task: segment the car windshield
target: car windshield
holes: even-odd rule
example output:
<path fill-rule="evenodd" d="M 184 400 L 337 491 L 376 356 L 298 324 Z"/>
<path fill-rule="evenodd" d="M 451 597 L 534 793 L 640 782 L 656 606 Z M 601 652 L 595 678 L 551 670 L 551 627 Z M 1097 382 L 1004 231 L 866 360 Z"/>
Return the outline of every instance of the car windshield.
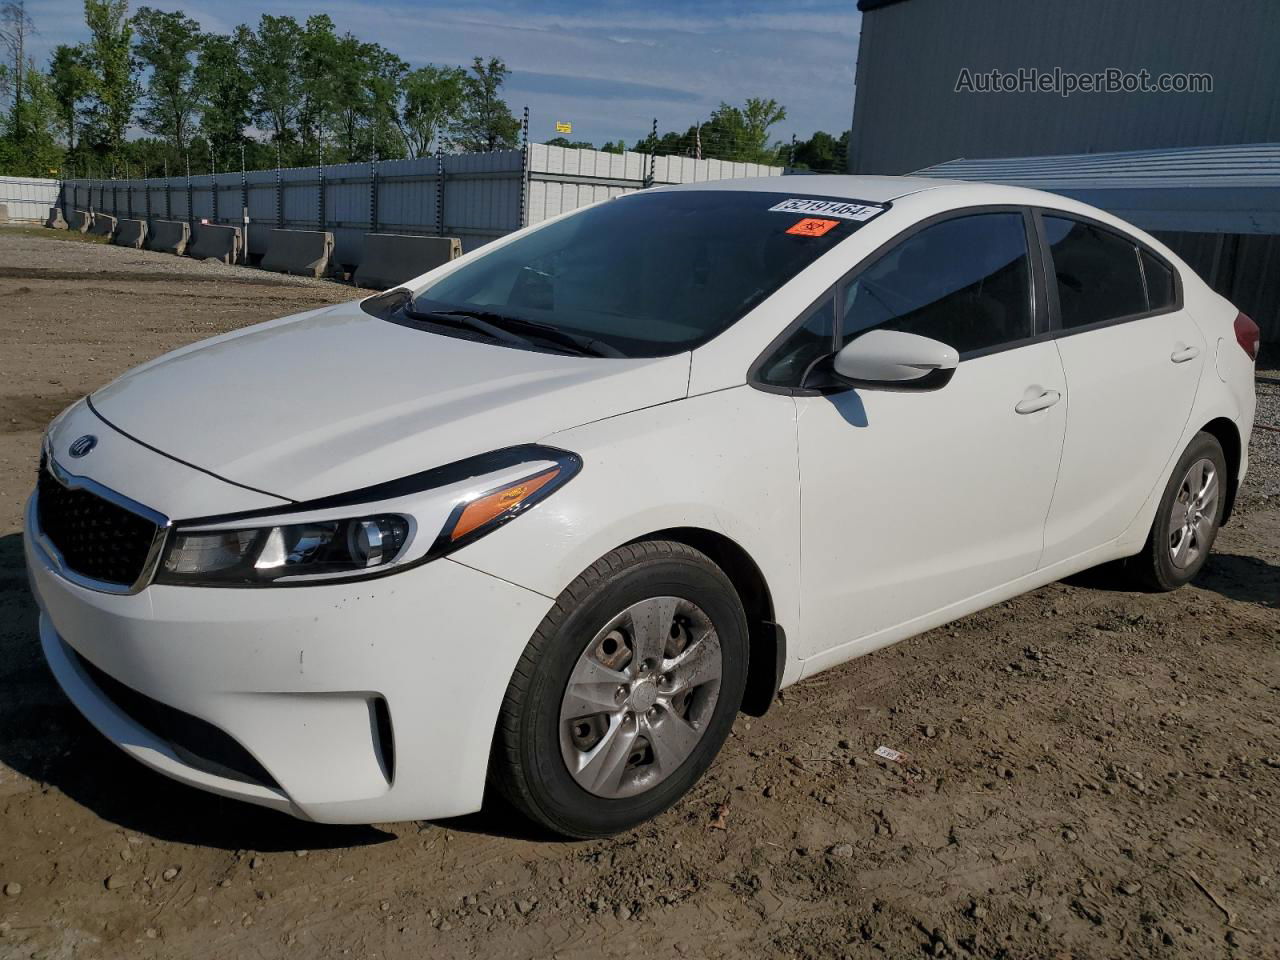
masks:
<path fill-rule="evenodd" d="M 456 269 L 419 291 L 405 312 L 413 318 L 469 323 L 472 331 L 497 328 L 549 347 L 606 356 L 649 357 L 670 355 L 695 348 L 721 333 L 799 272 L 884 209 L 881 205 L 835 198 L 806 197 L 794 193 L 723 190 L 682 190 L 637 193 L 610 200 L 527 234 Z"/>

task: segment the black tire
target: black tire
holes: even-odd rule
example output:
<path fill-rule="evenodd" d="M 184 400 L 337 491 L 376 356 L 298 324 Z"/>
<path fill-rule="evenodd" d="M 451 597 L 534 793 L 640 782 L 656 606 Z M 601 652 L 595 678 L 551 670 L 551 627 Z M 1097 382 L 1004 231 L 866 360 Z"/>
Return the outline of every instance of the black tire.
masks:
<path fill-rule="evenodd" d="M 1218 439 L 1203 431 L 1195 436 L 1175 465 L 1159 504 L 1143 552 L 1125 562 L 1125 573 L 1142 588 L 1157 592 L 1169 592 L 1193 580 L 1206 563 L 1221 522 L 1228 492 L 1227 487 L 1228 475 L 1224 453 Z M 1183 568 L 1175 565 L 1170 553 L 1169 545 L 1174 532 L 1171 515 L 1185 476 L 1192 465 L 1202 459 L 1210 460 L 1217 472 L 1218 490 L 1210 530 L 1195 560 Z"/>
<path fill-rule="evenodd" d="M 621 547 L 597 561 L 566 588 L 531 638 L 510 681 L 500 712 L 491 761 L 491 779 L 508 802 L 535 823 L 564 836 L 579 838 L 603 837 L 624 831 L 661 813 L 684 795 L 709 767 L 729 733 L 743 698 L 748 666 L 748 627 L 742 604 L 729 578 L 706 555 L 684 544 L 667 541 L 644 541 Z M 587 792 L 574 780 L 561 754 L 559 735 L 560 704 L 575 663 L 598 633 L 617 614 L 643 599 L 673 595 L 694 602 L 707 614 L 720 637 L 722 660 L 719 694 L 703 734 L 687 759 L 670 775 L 645 792 L 625 798 L 606 798 Z"/>

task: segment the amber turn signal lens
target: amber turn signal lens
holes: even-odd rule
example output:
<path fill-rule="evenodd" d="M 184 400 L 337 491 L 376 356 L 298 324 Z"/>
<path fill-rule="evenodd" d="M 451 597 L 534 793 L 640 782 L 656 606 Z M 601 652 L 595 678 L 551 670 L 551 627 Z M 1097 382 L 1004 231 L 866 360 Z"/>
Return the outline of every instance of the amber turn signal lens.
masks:
<path fill-rule="evenodd" d="M 473 501 L 463 509 L 449 536 L 451 542 L 456 541 L 513 510 L 555 478 L 560 473 L 561 467 L 554 467 L 539 474 L 523 479 Z"/>

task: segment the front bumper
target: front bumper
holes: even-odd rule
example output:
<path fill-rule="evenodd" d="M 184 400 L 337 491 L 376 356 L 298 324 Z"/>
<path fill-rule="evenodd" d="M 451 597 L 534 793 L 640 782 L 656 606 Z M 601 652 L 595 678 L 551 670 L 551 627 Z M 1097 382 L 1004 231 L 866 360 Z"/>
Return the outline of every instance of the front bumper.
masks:
<path fill-rule="evenodd" d="M 80 586 L 61 576 L 34 540 L 34 496 L 27 506 L 25 548 L 30 581 L 40 609 L 40 635 L 46 657 L 62 689 L 95 727 L 126 752 L 161 773 L 193 786 L 321 822 L 362 823 L 445 817 L 473 812 L 481 805 L 494 726 L 507 684 L 525 645 L 553 602 L 538 594 L 445 558 L 384 578 L 342 585 L 219 589 L 153 585 L 134 595 L 111 595 Z M 186 738 L 167 737 L 147 720 L 161 715 L 178 724 L 184 715 L 215 728 L 252 758 L 250 774 L 199 754 Z M 149 697 L 155 709 L 137 709 Z"/>

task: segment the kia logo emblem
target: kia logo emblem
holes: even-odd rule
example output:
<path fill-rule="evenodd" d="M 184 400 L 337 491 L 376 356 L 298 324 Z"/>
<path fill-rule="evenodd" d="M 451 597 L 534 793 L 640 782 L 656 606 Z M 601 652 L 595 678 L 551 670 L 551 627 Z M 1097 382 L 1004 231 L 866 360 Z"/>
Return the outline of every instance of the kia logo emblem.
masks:
<path fill-rule="evenodd" d="M 71 457 L 76 458 L 82 458 L 90 452 L 96 447 L 98 441 L 96 436 L 92 435 L 83 435 L 72 442 L 68 450 Z"/>

